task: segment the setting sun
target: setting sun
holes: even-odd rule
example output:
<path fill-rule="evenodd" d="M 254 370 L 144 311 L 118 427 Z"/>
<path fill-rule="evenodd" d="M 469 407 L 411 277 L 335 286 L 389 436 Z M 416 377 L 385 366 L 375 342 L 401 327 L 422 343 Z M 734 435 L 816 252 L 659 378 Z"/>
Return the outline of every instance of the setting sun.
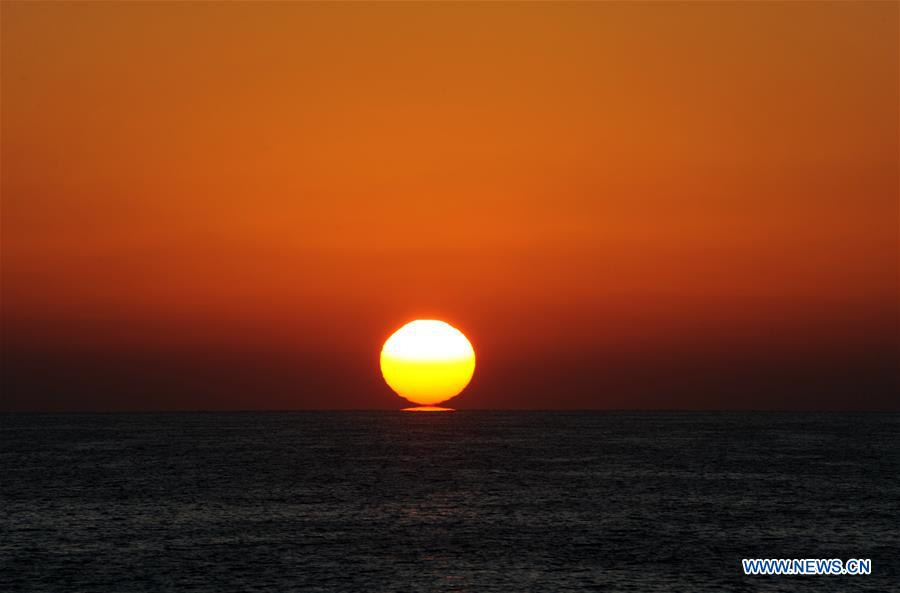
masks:
<path fill-rule="evenodd" d="M 414 403 L 424 406 L 431 406 L 445 401 L 459 394 L 467 385 L 472 378 L 475 366 L 475 353 L 469 340 L 458 330 L 445 322 L 437 320 L 416 320 L 406 324 L 389 337 L 382 348 L 380 362 L 382 374 L 388 385 L 400 396 Z"/>

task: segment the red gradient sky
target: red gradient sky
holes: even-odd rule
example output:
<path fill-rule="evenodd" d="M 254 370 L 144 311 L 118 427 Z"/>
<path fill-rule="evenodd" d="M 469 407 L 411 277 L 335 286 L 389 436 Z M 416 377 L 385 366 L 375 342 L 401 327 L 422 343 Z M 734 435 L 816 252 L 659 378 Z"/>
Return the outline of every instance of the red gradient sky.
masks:
<path fill-rule="evenodd" d="M 2 352 L 2 410 L 396 408 L 403 404 L 382 382 L 377 364 L 380 345 L 395 328 L 416 317 L 444 318 L 467 333 L 479 354 L 476 378 L 454 404 L 462 408 L 894 409 L 898 408 L 898 3 L 885 2 L 824 3 L 54 3 L 2 2 Z"/>

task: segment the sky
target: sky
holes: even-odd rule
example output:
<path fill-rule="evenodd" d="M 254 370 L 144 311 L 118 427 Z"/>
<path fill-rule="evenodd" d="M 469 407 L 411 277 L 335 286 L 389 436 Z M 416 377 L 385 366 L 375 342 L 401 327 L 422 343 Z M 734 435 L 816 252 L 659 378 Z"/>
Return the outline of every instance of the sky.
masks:
<path fill-rule="evenodd" d="M 900 5 L 891 2 L 689 3 L 2 3 L 0 94 L 0 281 L 0 411 L 302 409 L 397 409 L 404 404 L 382 381 L 377 360 L 385 338 L 416 317 L 444 319 L 467 334 L 479 358 L 474 380 L 453 403 L 456 408 L 897 410 L 900 355 L 898 268 L 898 73 Z"/>

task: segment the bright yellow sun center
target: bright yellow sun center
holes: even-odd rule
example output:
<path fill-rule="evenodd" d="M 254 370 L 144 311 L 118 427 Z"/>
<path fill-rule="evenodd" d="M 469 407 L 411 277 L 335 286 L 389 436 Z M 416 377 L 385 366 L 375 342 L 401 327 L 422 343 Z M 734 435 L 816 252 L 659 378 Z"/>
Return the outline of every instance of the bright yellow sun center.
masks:
<path fill-rule="evenodd" d="M 447 323 L 437 320 L 417 320 L 406 324 L 389 337 L 382 348 L 380 361 L 382 374 L 388 385 L 400 396 L 414 403 L 427 406 L 443 402 L 459 394 L 471 380 L 475 365 L 475 354 L 471 344 L 461 332 Z"/>

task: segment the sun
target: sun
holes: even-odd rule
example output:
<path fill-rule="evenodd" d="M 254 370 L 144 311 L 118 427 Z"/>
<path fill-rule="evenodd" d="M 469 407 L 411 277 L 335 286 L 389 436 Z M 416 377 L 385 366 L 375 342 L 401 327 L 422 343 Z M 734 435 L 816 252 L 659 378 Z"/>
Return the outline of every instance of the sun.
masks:
<path fill-rule="evenodd" d="M 404 325 L 388 338 L 381 351 L 380 364 L 383 377 L 389 386 L 400 396 L 414 403 L 424 406 L 433 406 L 457 395 L 467 386 L 473 376 L 475 365 L 475 354 L 471 344 L 462 332 L 445 322 L 438 320 L 415 320 Z"/>

